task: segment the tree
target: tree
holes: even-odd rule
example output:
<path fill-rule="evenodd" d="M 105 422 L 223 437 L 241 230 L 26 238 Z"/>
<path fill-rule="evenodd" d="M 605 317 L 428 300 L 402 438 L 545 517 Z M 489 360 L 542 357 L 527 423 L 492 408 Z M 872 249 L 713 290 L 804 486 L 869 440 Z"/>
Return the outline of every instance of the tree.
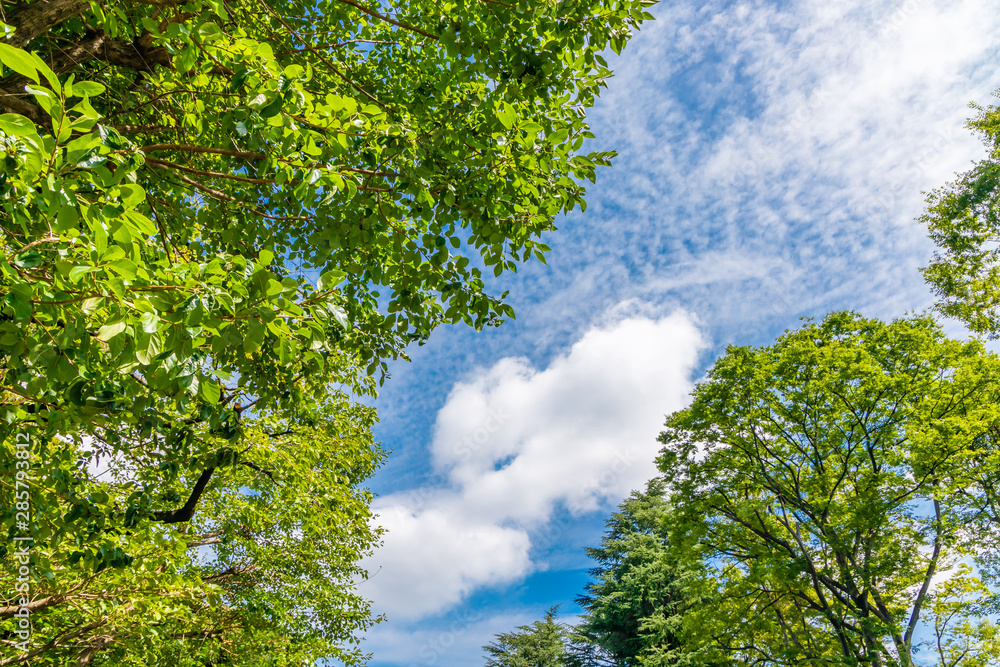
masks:
<path fill-rule="evenodd" d="M 944 314 L 960 319 L 974 332 L 996 338 L 1000 333 L 1000 250 L 996 242 L 1000 231 L 1000 107 L 976 107 L 980 114 L 969 121 L 968 127 L 981 136 L 989 152 L 987 157 L 953 183 L 932 192 L 927 198 L 927 210 L 920 220 L 927 225 L 932 239 L 939 248 L 930 266 L 922 272 L 939 298 L 938 307 Z"/>
<path fill-rule="evenodd" d="M 693 591 L 684 589 L 689 575 L 673 559 L 667 547 L 666 518 L 669 511 L 662 479 L 653 479 L 644 492 L 633 492 L 607 521 L 607 529 L 598 548 L 587 548 L 587 553 L 598 564 L 590 571 L 593 579 L 577 602 L 585 611 L 585 618 L 576 630 L 608 655 L 608 663 L 620 667 L 630 667 L 642 664 L 672 664 L 681 644 L 679 636 L 682 615 L 688 606 L 695 603 Z"/>
<path fill-rule="evenodd" d="M 0 188 L 0 438 L 0 506 L 14 508 L 20 482 L 30 486 L 35 632 L 28 649 L 2 663 L 206 664 L 229 650 L 265 664 L 297 664 L 343 644 L 372 621 L 366 607 L 344 583 L 362 575 L 355 563 L 378 539 L 368 526 L 367 495 L 358 489 L 381 457 L 366 431 L 375 417 L 349 400 L 374 393 L 389 361 L 442 323 L 497 324 L 513 311 L 486 289 L 486 280 L 548 251 L 542 240 L 559 213 L 584 206 L 583 185 L 612 155 L 579 152 L 589 133 L 583 115 L 611 73 L 600 53 L 608 46 L 619 52 L 646 14 L 647 0 L 564 0 L 553 2 L 396 3 L 193 0 L 144 3 L 38 0 L 1 5 L 6 40 L 0 43 L 0 143 L 4 152 Z M 307 550 L 295 577 L 310 583 L 299 596 L 282 596 L 297 579 L 275 575 L 285 547 Z M 14 602 L 14 561 L 8 552 L 0 588 Z M 23 533 L 13 508 L 2 516 L 8 537 Z M 21 437 L 30 440 L 31 471 L 19 470 Z M 99 475 L 93 461 L 110 462 L 114 473 Z M 2 640 L 14 642 L 8 618 Z M 208 548 L 209 563 L 191 555 Z"/>
<path fill-rule="evenodd" d="M 705 648 L 730 665 L 915 665 L 922 638 L 934 628 L 943 632 L 941 666 L 972 667 L 997 651 L 995 619 L 985 616 L 979 629 L 967 621 L 985 610 L 993 595 L 982 582 L 997 554 L 996 485 L 1000 471 L 996 447 L 1000 360 L 977 343 L 947 340 L 933 320 L 919 316 L 886 324 L 849 313 L 837 313 L 781 336 L 771 347 L 730 347 L 696 389 L 692 406 L 669 417 L 659 464 L 671 489 L 669 547 L 693 552 L 705 562 L 707 583 L 716 588 L 716 604 L 696 607 L 686 618 L 690 646 Z M 975 572 L 957 569 L 975 558 L 980 566 Z"/>
<path fill-rule="evenodd" d="M 52 488 L 35 488 L 32 501 L 37 534 L 45 535 L 50 526 L 65 526 L 68 537 L 37 538 L 31 550 L 32 569 L 45 577 L 31 582 L 32 642 L 22 650 L 6 649 L 0 654 L 0 664 L 152 666 L 222 664 L 261 665 L 301 665 L 332 657 L 345 664 L 358 664 L 363 658 L 354 633 L 371 625 L 369 603 L 353 592 L 360 557 L 369 552 L 378 535 L 369 510 L 370 494 L 356 485 L 372 473 L 382 456 L 371 440 L 372 411 L 337 393 L 327 399 L 322 421 L 312 428 L 263 418 L 243 433 L 241 452 L 229 451 L 230 461 L 215 461 L 228 483 L 207 486 L 193 515 L 182 523 L 168 524 L 141 518 L 151 510 L 142 502 L 180 503 L 200 471 L 179 471 L 172 485 L 163 484 L 164 471 L 148 463 L 164 440 L 152 434 L 149 445 L 124 452 L 112 462 L 92 462 L 92 479 L 79 470 L 80 481 L 65 476 L 80 450 L 55 440 L 39 455 L 56 464 L 44 479 L 63 478 Z M 10 648 L 18 643 L 19 596 L 7 594 L 0 603 L 1 635 Z M 11 542 L 4 547 L 3 581 L 12 588 L 18 565 Z M 105 502 L 115 503 L 113 516 L 103 512 Z"/>
<path fill-rule="evenodd" d="M 697 654 L 681 652 L 683 645 L 679 635 L 683 626 L 683 616 L 691 606 L 704 603 L 697 596 L 698 579 L 675 559 L 675 552 L 667 548 L 666 519 L 670 509 L 664 497 L 665 485 L 661 479 L 653 479 L 644 492 L 633 492 L 610 517 L 600 546 L 587 549 L 587 554 L 598 563 L 590 572 L 593 578 L 577 601 L 586 613 L 576 627 L 555 623 L 553 609 L 544 620 L 497 636 L 497 641 L 485 648 L 495 657 L 487 665 L 491 667 L 514 665 L 558 665 L 562 667 L 628 667 L 640 665 L 676 665 L 683 657 L 685 665 L 702 665 Z M 544 654 L 544 659 L 531 657 Z"/>
<path fill-rule="evenodd" d="M 487 654 L 486 667 L 564 667 L 567 659 L 567 642 L 570 632 L 568 628 L 555 620 L 556 608 L 554 607 L 547 611 L 543 620 L 536 621 L 530 625 L 519 626 L 515 631 L 496 635 L 496 639 L 488 645 L 483 647 Z"/>

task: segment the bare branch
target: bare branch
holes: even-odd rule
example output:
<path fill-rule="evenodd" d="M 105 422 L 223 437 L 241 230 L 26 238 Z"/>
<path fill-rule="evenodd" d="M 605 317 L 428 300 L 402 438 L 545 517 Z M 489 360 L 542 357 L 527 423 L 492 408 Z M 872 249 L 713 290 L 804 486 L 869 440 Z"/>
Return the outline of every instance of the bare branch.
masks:
<path fill-rule="evenodd" d="M 904 645 L 909 649 L 912 638 L 919 620 L 920 612 L 935 573 L 942 545 L 942 515 L 940 501 L 934 498 L 935 518 L 935 536 L 933 552 L 920 590 L 914 602 L 908 625 L 903 638 Z"/>

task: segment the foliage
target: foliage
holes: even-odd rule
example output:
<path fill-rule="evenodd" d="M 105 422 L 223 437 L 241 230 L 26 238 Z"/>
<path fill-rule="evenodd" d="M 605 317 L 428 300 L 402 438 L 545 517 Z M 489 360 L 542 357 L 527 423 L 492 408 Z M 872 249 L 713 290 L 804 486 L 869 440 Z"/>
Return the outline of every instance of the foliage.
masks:
<path fill-rule="evenodd" d="M 934 191 L 927 198 L 927 209 L 921 220 L 928 228 L 932 239 L 939 248 L 932 263 L 922 272 L 940 299 L 937 307 L 945 314 L 960 319 L 975 332 L 994 338 L 1000 336 L 1000 252 L 997 240 L 1000 235 L 1000 108 L 989 106 L 984 108 L 976 107 L 980 114 L 969 121 L 968 126 L 981 136 L 988 150 L 988 156 L 955 182 Z"/>
<path fill-rule="evenodd" d="M 682 628 L 684 615 L 692 606 L 705 603 L 697 595 L 698 580 L 687 567 L 675 561 L 675 551 L 667 548 L 666 519 L 669 512 L 663 481 L 654 478 L 643 492 L 634 492 L 607 521 L 607 529 L 599 546 L 586 550 L 597 565 L 590 571 L 593 579 L 577 602 L 586 611 L 582 620 L 576 627 L 557 624 L 551 610 L 544 620 L 497 636 L 497 640 L 485 649 L 494 656 L 486 665 L 493 667 L 512 665 L 558 665 L 562 667 L 630 667 L 640 665 L 704 665 L 699 654 L 684 651 L 678 634 Z M 546 656 L 532 662 L 534 655 Z"/>
<path fill-rule="evenodd" d="M 642 664 L 672 664 L 680 644 L 677 635 L 681 617 L 687 606 L 694 603 L 691 591 L 685 588 L 686 573 L 675 563 L 671 563 L 672 553 L 668 550 L 665 520 L 670 509 L 664 497 L 665 489 L 662 480 L 657 479 L 650 482 L 644 492 L 633 492 L 607 521 L 607 529 L 599 547 L 587 549 L 587 554 L 598 564 L 590 571 L 593 578 L 586 591 L 577 601 L 585 610 L 585 616 L 577 631 L 608 654 L 608 663 L 620 667 L 630 667 Z"/>
<path fill-rule="evenodd" d="M 34 457 L 31 485 L 35 630 L 30 650 L 1 664 L 204 664 L 228 650 L 261 664 L 301 664 L 325 653 L 354 661 L 344 643 L 370 623 L 367 606 L 349 592 L 358 560 L 378 538 L 368 527 L 367 495 L 357 489 L 380 459 L 368 433 L 373 416 L 350 399 L 373 394 L 387 363 L 442 323 L 497 324 L 513 311 L 486 290 L 486 279 L 548 251 L 542 240 L 558 213 L 584 206 L 583 185 L 612 154 L 579 152 L 590 133 L 583 117 L 610 73 L 600 51 L 622 49 L 632 30 L 649 17 L 644 0 L 365 4 L 354 0 L 255 2 L 204 0 L 153 2 L 40 0 L 3 6 L 6 42 L 0 42 L 0 143 L 4 157 L 0 177 L 0 430 L 4 531 L 16 536 L 14 438 L 30 436 Z M 0 586 L 13 605 L 12 561 L 8 553 Z M 200 564 L 187 547 L 207 540 L 212 558 Z M 113 470 L 98 476 L 97 461 Z"/>
<path fill-rule="evenodd" d="M 999 612 L 997 597 L 972 570 L 967 564 L 963 563 L 932 592 L 928 609 L 928 619 L 932 629 L 929 651 L 936 654 L 935 659 L 942 667 L 961 665 L 965 667 L 986 667 L 1000 662 L 1000 628 L 989 620 Z"/>
<path fill-rule="evenodd" d="M 949 341 L 929 318 L 915 317 L 886 324 L 849 313 L 837 313 L 781 336 L 773 346 L 758 348 L 731 347 L 695 391 L 692 406 L 669 417 L 659 464 L 671 489 L 669 548 L 692 552 L 707 565 L 706 582 L 717 588 L 715 604 L 697 606 L 684 619 L 689 647 L 707 649 L 729 665 L 912 665 L 930 626 L 943 632 L 942 667 L 970 667 L 990 660 L 997 649 L 995 620 L 976 614 L 987 609 L 994 597 L 981 578 L 997 552 L 996 484 L 1000 470 L 994 439 L 997 433 L 1000 360 L 976 342 Z M 977 573 L 960 566 L 978 558 Z"/>
<path fill-rule="evenodd" d="M 31 617 L 33 626 L 31 651 L 5 653 L 6 664 L 61 665 L 69 664 L 179 666 L 232 663 L 252 665 L 314 664 L 321 657 L 336 657 L 346 664 L 356 664 L 362 656 L 353 633 L 370 625 L 368 602 L 351 592 L 358 575 L 357 563 L 376 539 L 369 510 L 370 495 L 354 486 L 369 476 L 382 457 L 371 441 L 372 409 L 350 404 L 345 396 L 330 395 L 318 426 L 306 427 L 264 419 L 245 430 L 240 456 L 218 464 L 228 483 L 211 486 L 201 495 L 196 513 L 180 526 L 142 519 L 144 495 L 154 502 L 180 502 L 203 473 L 200 469 L 178 471 L 171 484 L 163 483 L 164 472 L 153 464 L 165 439 L 152 436 L 149 443 L 104 459 L 101 445 L 84 450 L 70 441 L 53 438 L 35 453 L 51 465 L 35 473 L 33 503 L 36 535 L 44 535 L 32 546 L 32 570 L 44 576 L 32 583 Z M 5 640 L 13 640 L 19 608 L 14 595 L 0 609 Z M 2 579 L 13 582 L 17 564 L 6 549 Z M 79 474 L 79 481 L 68 478 L 67 469 Z M 115 509 L 110 516 L 102 510 L 106 503 Z M 5 450 L 3 460 L 13 459 L 13 452 Z"/>
<path fill-rule="evenodd" d="M 566 664 L 567 656 L 566 643 L 570 632 L 568 628 L 555 620 L 556 609 L 552 608 L 546 612 L 544 619 L 536 621 L 530 625 L 520 626 L 514 631 L 498 634 L 493 642 L 483 647 L 487 654 L 486 667 L 562 667 Z"/>

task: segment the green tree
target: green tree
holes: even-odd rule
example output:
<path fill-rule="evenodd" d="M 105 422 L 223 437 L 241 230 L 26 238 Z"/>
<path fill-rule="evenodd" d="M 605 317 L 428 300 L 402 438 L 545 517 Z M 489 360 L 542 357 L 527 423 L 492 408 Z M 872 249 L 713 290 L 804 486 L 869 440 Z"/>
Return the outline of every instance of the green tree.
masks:
<path fill-rule="evenodd" d="M 607 528 L 599 547 L 587 548 L 587 554 L 598 563 L 590 572 L 593 578 L 577 601 L 585 612 L 583 620 L 575 627 L 560 625 L 554 621 L 554 610 L 550 610 L 544 621 L 518 628 L 516 632 L 501 634 L 488 649 L 496 657 L 488 665 L 535 665 L 531 657 L 541 653 L 547 657 L 538 664 L 555 664 L 567 667 L 626 667 L 645 665 L 702 665 L 697 654 L 681 651 L 684 645 L 679 636 L 683 626 L 682 616 L 692 605 L 704 603 L 695 592 L 701 581 L 676 560 L 677 551 L 667 548 L 667 516 L 669 512 L 663 480 L 654 478 L 643 492 L 634 492 L 607 521 Z"/>
<path fill-rule="evenodd" d="M 928 616 L 932 634 L 928 650 L 935 654 L 935 662 L 943 667 L 961 665 L 965 667 L 987 667 L 1000 662 L 1000 627 L 993 621 L 1000 610 L 1000 600 L 966 563 L 961 563 L 954 574 L 942 582 L 930 597 Z"/>
<path fill-rule="evenodd" d="M 1 664 L 201 664 L 224 661 L 226 650 L 261 664 L 297 664 L 336 653 L 371 622 L 366 604 L 348 591 L 360 557 L 375 543 L 362 484 L 380 458 L 368 432 L 374 416 L 350 400 L 374 393 L 389 361 L 442 323 L 497 324 L 513 311 L 487 289 L 486 280 L 548 251 L 542 240 L 559 213 L 585 206 L 583 185 L 612 154 L 579 152 L 590 134 L 583 115 L 611 73 L 600 52 L 620 49 L 647 14 L 643 0 L 365 4 L 354 0 L 284 1 L 181 0 L 149 3 L 36 0 L 1 4 L 4 40 L 0 42 L 0 251 L 0 502 L 7 536 L 19 534 L 15 500 L 21 473 L 30 478 L 34 633 L 28 651 L 0 659 Z M 2 641 L 12 642 L 15 557 L 4 554 Z M 30 438 L 34 467 L 21 471 L 17 438 Z"/>
<path fill-rule="evenodd" d="M 666 517 L 669 511 L 663 481 L 655 478 L 643 492 L 633 492 L 607 521 L 607 529 L 598 548 L 587 548 L 587 553 L 598 564 L 590 571 L 593 578 L 586 591 L 577 601 L 585 611 L 585 618 L 576 630 L 606 653 L 609 663 L 618 667 L 630 667 L 642 664 L 672 664 L 681 645 L 678 635 L 685 608 L 694 602 L 691 591 L 685 588 L 688 576 L 676 562 L 672 562 L 673 554 L 667 547 Z"/>
<path fill-rule="evenodd" d="M 536 621 L 530 625 L 519 626 L 515 631 L 498 634 L 493 642 L 483 647 L 487 654 L 486 667 L 564 667 L 568 658 L 567 647 L 570 631 L 566 626 L 556 621 L 556 607 L 547 611 L 543 620 Z"/>
<path fill-rule="evenodd" d="M 917 317 L 886 323 L 839 312 L 784 335 L 768 348 L 731 347 L 695 391 L 692 406 L 669 417 L 659 464 L 671 489 L 669 547 L 694 551 L 706 563 L 706 583 L 716 588 L 715 604 L 697 606 L 685 618 L 690 647 L 703 647 L 730 665 L 912 665 L 929 627 L 944 632 L 944 646 L 977 646 L 975 651 L 945 650 L 940 666 L 971 667 L 996 651 L 995 621 L 986 615 L 977 631 L 967 621 L 993 597 L 980 578 L 997 554 L 996 486 L 1000 469 L 995 443 L 999 416 L 1000 360 L 977 343 L 947 340 L 932 319 Z M 980 559 L 977 574 L 952 570 L 972 558 Z M 940 579 L 954 581 L 955 591 L 934 583 Z"/>
<path fill-rule="evenodd" d="M 54 469 L 43 478 L 57 480 L 53 488 L 34 486 L 31 511 L 41 534 L 49 524 L 65 525 L 68 535 L 36 540 L 31 550 L 33 580 L 29 605 L 33 629 L 30 643 L 21 650 L 17 615 L 22 609 L 18 594 L 5 594 L 0 602 L 0 635 L 7 647 L 0 655 L 0 664 L 149 666 L 223 664 L 260 665 L 309 665 L 321 658 L 336 658 L 346 664 L 358 664 L 362 657 L 355 633 L 370 625 L 369 603 L 353 592 L 360 557 L 369 552 L 379 533 L 370 524 L 370 494 L 356 486 L 373 472 L 382 457 L 370 438 L 374 412 L 337 392 L 326 399 L 321 419 L 314 427 L 262 418 L 244 430 L 240 450 L 220 454 L 213 463 L 227 482 L 206 484 L 195 511 L 185 521 L 167 524 L 149 504 L 181 504 L 205 473 L 199 469 L 179 471 L 169 485 L 155 462 L 165 439 L 152 434 L 148 443 L 83 469 L 73 442 L 50 441 L 36 455 Z M 13 590 L 18 561 L 9 541 L 0 573 L 6 590 Z M 105 514 L 104 503 L 112 503 L 116 514 Z M 142 519 L 148 512 L 162 520 Z"/>
<path fill-rule="evenodd" d="M 1000 235 L 1000 107 L 975 107 L 980 113 L 966 125 L 982 138 L 989 156 L 954 182 L 931 193 L 927 199 L 927 210 L 920 220 L 927 225 L 931 238 L 939 248 L 930 266 L 923 270 L 924 276 L 939 298 L 938 307 L 944 314 L 960 319 L 975 332 L 994 338 L 1000 336 L 1000 252 L 997 240 Z"/>

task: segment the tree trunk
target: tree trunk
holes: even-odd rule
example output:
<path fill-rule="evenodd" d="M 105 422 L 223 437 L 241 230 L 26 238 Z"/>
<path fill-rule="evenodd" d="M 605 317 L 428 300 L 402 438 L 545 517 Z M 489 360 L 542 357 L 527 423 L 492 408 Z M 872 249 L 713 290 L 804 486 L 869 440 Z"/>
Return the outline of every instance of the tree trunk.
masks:
<path fill-rule="evenodd" d="M 9 41 L 12 45 L 23 48 L 33 39 L 58 24 L 83 12 L 90 5 L 86 0 L 36 0 L 19 7 L 10 15 L 3 20 L 16 29 L 15 33 Z"/>

